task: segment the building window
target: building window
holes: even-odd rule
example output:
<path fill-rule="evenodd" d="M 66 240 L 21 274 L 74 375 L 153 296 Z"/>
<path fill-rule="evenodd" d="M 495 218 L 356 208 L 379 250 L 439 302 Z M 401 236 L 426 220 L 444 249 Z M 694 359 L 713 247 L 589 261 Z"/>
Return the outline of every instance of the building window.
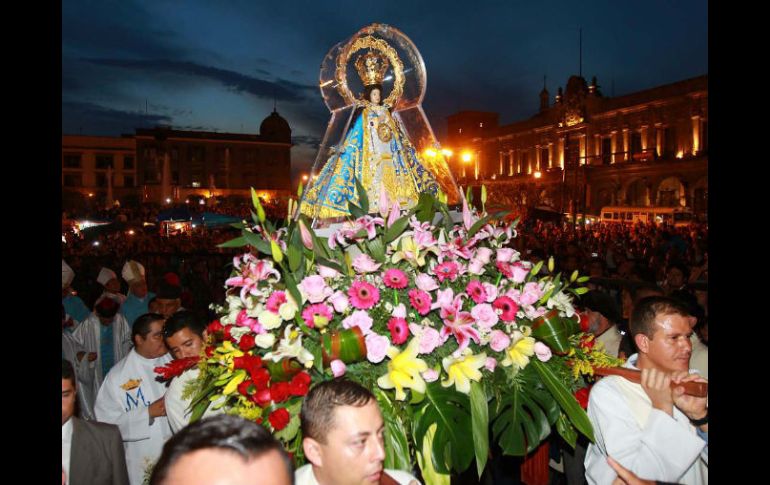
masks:
<path fill-rule="evenodd" d="M 127 170 L 133 170 L 134 168 L 134 157 L 132 156 L 124 156 L 123 161 L 123 168 Z"/>
<path fill-rule="evenodd" d="M 540 169 L 546 169 L 550 167 L 550 163 L 549 150 L 546 146 L 546 148 L 541 148 L 540 151 Z"/>
<path fill-rule="evenodd" d="M 63 179 L 63 185 L 66 187 L 82 187 L 82 174 L 78 173 L 65 173 Z"/>
<path fill-rule="evenodd" d="M 678 150 L 677 145 L 677 136 L 675 127 L 672 126 L 664 128 L 663 138 L 664 136 L 664 152 L 663 156 L 666 158 L 672 158 L 676 155 Z"/>
<path fill-rule="evenodd" d="M 107 185 L 107 179 L 106 174 L 102 173 L 97 173 L 96 176 L 96 186 L 101 187 L 106 187 Z"/>
<path fill-rule="evenodd" d="M 521 152 L 520 155 L 520 168 L 519 173 L 527 173 L 529 172 L 528 167 L 529 163 L 528 158 L 528 153 L 526 152 Z"/>
<path fill-rule="evenodd" d="M 633 132 L 631 138 L 631 154 L 637 154 L 642 152 L 642 145 L 641 132 Z"/>
<path fill-rule="evenodd" d="M 114 156 L 110 154 L 111 155 L 96 155 L 96 169 L 106 169 L 109 167 L 113 166 L 113 162 Z"/>
<path fill-rule="evenodd" d="M 134 181 L 134 177 L 131 175 L 124 175 L 123 179 L 124 181 L 123 187 L 134 187 L 135 182 Z"/>
<path fill-rule="evenodd" d="M 81 162 L 82 156 L 79 154 L 65 154 L 63 157 L 63 168 L 81 168 Z"/>
<path fill-rule="evenodd" d="M 611 164 L 612 155 L 611 150 L 612 152 L 612 145 L 610 136 L 602 139 L 601 152 L 602 164 L 607 165 Z"/>

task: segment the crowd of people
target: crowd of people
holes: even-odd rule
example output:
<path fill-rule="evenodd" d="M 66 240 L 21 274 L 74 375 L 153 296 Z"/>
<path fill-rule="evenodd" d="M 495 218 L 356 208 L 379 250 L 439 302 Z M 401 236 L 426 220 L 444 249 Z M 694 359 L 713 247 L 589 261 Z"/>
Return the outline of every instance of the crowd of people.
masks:
<path fill-rule="evenodd" d="M 62 464 L 67 483 L 166 483 L 206 483 L 204 465 L 229 464 L 225 432 L 242 437 L 257 448 L 244 447 L 242 468 L 226 465 L 227 470 L 255 471 L 268 466 L 277 483 L 323 484 L 350 483 L 417 483 L 410 473 L 383 469 L 382 418 L 372 393 L 346 381 L 335 380 L 313 388 L 302 406 L 303 449 L 309 464 L 286 476 L 273 474 L 280 463 L 290 464 L 279 445 L 260 427 L 232 417 L 210 416 L 190 426 L 189 399 L 182 398 L 185 384 L 196 377 L 197 368 L 187 369 L 167 386 L 155 380 L 154 368 L 199 355 L 206 339 L 206 324 L 214 318 L 210 304 L 222 304 L 233 255 L 242 250 L 215 246 L 238 235 L 224 227 L 165 238 L 157 231 L 105 232 L 93 237 L 74 236 L 62 244 Z M 568 275 L 576 270 L 590 277 L 590 291 L 576 302 L 584 332 L 591 332 L 609 354 L 626 359 L 626 366 L 643 371 L 639 385 L 617 378 L 603 378 L 592 390 L 586 408 L 598 435 L 595 444 L 579 440 L 574 450 L 557 439 L 551 440 L 552 463 L 567 484 L 596 483 L 635 483 L 636 476 L 674 483 L 707 483 L 708 415 L 705 400 L 684 394 L 678 385 L 708 377 L 708 229 L 700 224 L 681 228 L 649 224 L 576 226 L 527 220 L 518 225 L 513 245 L 523 259 L 535 262 L 554 257 L 554 271 Z M 132 222 L 153 217 L 151 207 L 108 214 Z M 346 438 L 363 433 L 367 436 L 363 447 L 348 447 Z M 157 460 L 152 476 L 146 474 Z M 240 213 L 234 206 L 227 213 Z"/>

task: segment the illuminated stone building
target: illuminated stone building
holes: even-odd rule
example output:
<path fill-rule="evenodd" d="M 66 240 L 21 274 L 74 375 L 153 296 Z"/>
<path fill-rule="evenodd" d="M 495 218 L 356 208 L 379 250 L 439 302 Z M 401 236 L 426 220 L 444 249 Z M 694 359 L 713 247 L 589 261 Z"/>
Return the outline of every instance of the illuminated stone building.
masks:
<path fill-rule="evenodd" d="M 459 155 L 451 161 L 459 182 L 464 185 L 486 185 L 502 205 L 523 206 L 547 205 L 563 212 L 599 213 L 601 207 L 611 205 L 644 206 L 687 206 L 702 214 L 706 211 L 708 171 L 708 75 L 698 77 L 616 97 L 603 97 L 595 78 L 590 85 L 581 77 L 571 76 L 565 90 L 559 89 L 552 106 L 548 90 L 540 92 L 540 111 L 531 118 L 500 126 L 496 122 L 496 113 L 462 112 L 448 117 L 448 136 L 446 146 L 457 152 L 470 153 L 465 163 Z"/>
<path fill-rule="evenodd" d="M 114 198 L 120 200 L 137 192 L 136 149 L 136 142 L 132 136 L 115 137 L 80 135 L 62 135 L 62 143 L 61 178 L 63 197 L 68 200 L 81 202 L 86 198 L 103 199 L 106 195 L 108 184 L 108 175 L 112 175 L 112 188 Z"/>

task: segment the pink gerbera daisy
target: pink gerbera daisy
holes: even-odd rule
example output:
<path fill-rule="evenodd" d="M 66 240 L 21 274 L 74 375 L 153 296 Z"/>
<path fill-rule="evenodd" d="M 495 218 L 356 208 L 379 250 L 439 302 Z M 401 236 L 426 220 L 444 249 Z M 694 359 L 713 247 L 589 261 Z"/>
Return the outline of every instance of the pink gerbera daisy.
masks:
<path fill-rule="evenodd" d="M 481 304 L 486 302 L 487 296 L 486 290 L 481 282 L 477 280 L 471 280 L 466 287 L 466 291 L 476 304 Z"/>
<path fill-rule="evenodd" d="M 401 289 L 405 288 L 408 284 L 408 280 L 407 276 L 404 272 L 399 269 L 392 268 L 385 271 L 383 275 L 383 281 L 384 285 L 390 288 L 395 289 Z"/>
<path fill-rule="evenodd" d="M 348 292 L 351 305 L 355 308 L 361 310 L 369 309 L 376 305 L 380 297 L 378 289 L 374 286 L 366 282 L 357 280 L 353 282 Z"/>
<path fill-rule="evenodd" d="M 495 300 L 493 304 L 493 308 L 500 311 L 500 317 L 502 320 L 510 322 L 515 320 L 516 314 L 518 311 L 518 305 L 510 298 L 506 296 L 501 296 Z"/>
<path fill-rule="evenodd" d="M 440 282 L 442 282 L 446 279 L 453 281 L 457 278 L 459 267 L 456 262 L 450 261 L 446 261 L 434 267 L 434 271 Z"/>
<path fill-rule="evenodd" d="M 411 289 L 408 294 L 410 301 L 411 305 L 417 310 L 420 315 L 426 315 L 430 312 L 431 308 L 431 299 L 430 295 L 426 292 L 418 289 Z"/>
<path fill-rule="evenodd" d="M 281 291 L 276 291 L 271 294 L 266 303 L 266 308 L 270 311 L 274 313 L 278 313 L 281 305 L 287 302 L 285 292 Z"/>
<path fill-rule="evenodd" d="M 387 326 L 391 333 L 391 339 L 394 344 L 399 345 L 403 343 L 407 340 L 409 333 L 408 324 L 406 320 L 402 318 L 394 317 L 388 321 Z"/>
<path fill-rule="evenodd" d="M 332 318 L 332 313 L 330 308 L 325 304 L 319 303 L 310 305 L 303 310 L 302 316 L 307 326 L 311 328 L 324 328 Z"/>

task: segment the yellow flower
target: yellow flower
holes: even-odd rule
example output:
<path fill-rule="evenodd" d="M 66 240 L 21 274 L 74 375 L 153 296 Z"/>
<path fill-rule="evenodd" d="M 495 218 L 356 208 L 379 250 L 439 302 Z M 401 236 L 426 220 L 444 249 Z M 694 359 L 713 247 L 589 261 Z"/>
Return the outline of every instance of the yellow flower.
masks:
<path fill-rule="evenodd" d="M 512 334 L 512 343 L 506 351 L 506 358 L 500 363 L 504 366 L 514 365 L 520 370 L 527 366 L 529 362 L 529 358 L 534 354 L 534 349 L 535 339 L 531 337 L 526 336 L 517 330 Z"/>
<path fill-rule="evenodd" d="M 478 371 L 486 364 L 486 354 L 482 353 L 477 355 L 473 355 L 471 349 L 466 348 L 463 352 L 462 356 L 458 358 L 448 356 L 442 359 L 442 364 L 448 375 L 448 379 L 440 381 L 443 387 L 450 387 L 453 383 L 457 390 L 468 395 L 470 391 L 470 380 L 480 381 L 482 374 Z"/>
<path fill-rule="evenodd" d="M 396 388 L 396 400 L 406 400 L 406 395 L 403 388 L 409 388 L 424 394 L 426 385 L 420 373 L 426 371 L 428 367 L 426 363 L 421 359 L 417 358 L 419 346 L 419 340 L 414 337 L 403 351 L 399 352 L 398 348 L 391 346 L 386 354 L 392 359 L 387 365 L 388 369 L 388 373 L 380 377 L 377 381 L 380 388 L 387 389 Z"/>
<path fill-rule="evenodd" d="M 238 385 L 240 384 L 246 379 L 247 375 L 246 371 L 239 369 L 231 380 L 227 384 L 224 388 L 222 392 L 225 395 L 229 395 L 236 391 Z"/>
<path fill-rule="evenodd" d="M 411 236 L 405 236 L 400 239 L 398 243 L 399 250 L 394 253 L 392 257 L 392 262 L 396 263 L 402 260 L 406 260 L 408 262 L 414 267 L 421 267 L 426 264 L 425 255 L 428 251 L 438 255 L 438 249 L 435 247 L 426 248 L 424 254 L 420 254 L 420 247 Z"/>
<path fill-rule="evenodd" d="M 242 357 L 244 354 L 244 352 L 234 347 L 231 341 L 227 340 L 222 343 L 220 347 L 216 349 L 216 353 L 220 355 L 220 361 L 225 365 L 231 370 L 234 370 L 233 361 L 234 357 Z"/>

